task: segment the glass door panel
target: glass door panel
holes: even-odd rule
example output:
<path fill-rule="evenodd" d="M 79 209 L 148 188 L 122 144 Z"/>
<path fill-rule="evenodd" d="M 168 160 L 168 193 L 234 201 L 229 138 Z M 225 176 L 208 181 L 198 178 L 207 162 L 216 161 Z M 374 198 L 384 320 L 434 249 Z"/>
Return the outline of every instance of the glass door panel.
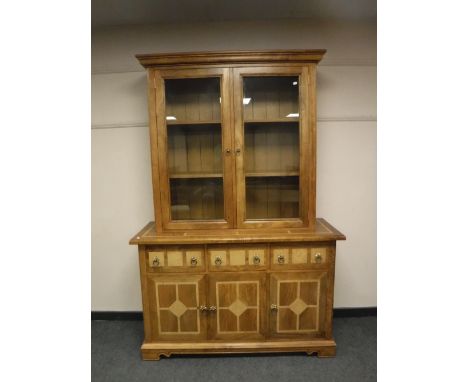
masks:
<path fill-rule="evenodd" d="M 299 139 L 300 135 L 299 112 L 299 76 L 264 76 L 260 77 L 243 77 L 243 118 L 245 195 L 245 216 L 247 220 L 278 219 L 300 218 L 299 203 L 299 195 L 300 177 L 299 166 L 300 152 Z"/>
<path fill-rule="evenodd" d="M 232 165 L 231 158 L 223 155 L 224 145 L 230 146 L 231 138 L 224 121 L 229 121 L 230 110 L 228 88 L 228 73 L 223 69 L 208 69 L 204 70 L 169 70 L 159 72 L 161 84 L 160 88 L 165 91 L 159 96 L 165 101 L 163 107 L 159 107 L 159 114 L 165 117 L 158 122 L 159 153 L 163 176 L 162 183 L 163 226 L 170 229 L 175 228 L 185 229 L 196 228 L 225 227 L 232 225 L 226 205 L 226 199 L 232 192 L 232 176 L 229 169 Z"/>
<path fill-rule="evenodd" d="M 224 214 L 222 144 L 221 125 L 221 101 L 220 78 L 169 79 L 165 80 L 166 102 L 166 117 L 168 144 L 168 168 L 170 182 L 171 208 L 171 220 L 202 220 L 223 219 Z"/>

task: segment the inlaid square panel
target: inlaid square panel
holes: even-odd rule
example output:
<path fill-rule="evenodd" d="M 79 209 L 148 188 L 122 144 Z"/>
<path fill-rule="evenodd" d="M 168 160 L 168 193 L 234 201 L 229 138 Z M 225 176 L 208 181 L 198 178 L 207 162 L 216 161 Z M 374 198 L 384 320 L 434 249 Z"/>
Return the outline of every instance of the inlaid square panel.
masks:
<path fill-rule="evenodd" d="M 176 301 L 177 297 L 175 296 L 177 295 L 176 290 L 176 285 L 174 284 L 169 285 L 159 284 L 157 287 L 158 300 L 160 308 L 165 308 L 169 307 L 172 303 Z"/>
<path fill-rule="evenodd" d="M 163 332 L 169 332 L 173 333 L 178 331 L 178 318 L 171 312 L 167 310 L 161 310 L 159 313 L 159 317 L 160 331 Z"/>
<path fill-rule="evenodd" d="M 279 308 L 278 311 L 278 319 L 279 327 L 278 331 L 295 331 L 297 327 L 297 316 L 290 310 L 286 308 Z"/>
<path fill-rule="evenodd" d="M 227 257 L 227 251 L 225 250 L 210 250 L 210 260 L 212 265 L 217 266 L 221 266 L 226 265 Z M 221 259 L 221 263 L 220 264 L 216 264 L 216 261 L 218 257 Z"/>
<path fill-rule="evenodd" d="M 180 284 L 182 285 L 178 285 L 178 298 L 185 306 L 190 307 L 197 307 L 197 289 L 195 284 Z"/>
<path fill-rule="evenodd" d="M 219 326 L 219 331 L 222 332 L 233 332 L 237 331 L 237 318 L 235 314 L 229 310 L 225 309 L 220 309 L 218 313 L 219 320 L 218 321 Z"/>
<path fill-rule="evenodd" d="M 309 305 L 317 305 L 318 303 L 318 282 L 314 281 L 303 281 L 299 283 L 300 287 L 300 297 L 302 301 Z"/>
<path fill-rule="evenodd" d="M 239 317 L 239 331 L 242 332 L 253 332 L 257 331 L 257 309 L 247 308 Z"/>
<path fill-rule="evenodd" d="M 306 248 L 292 248 L 291 250 L 292 264 L 305 264 L 307 263 L 308 253 L 308 249 Z"/>
<path fill-rule="evenodd" d="M 167 251 L 167 265 L 170 266 L 183 266 L 183 252 L 181 251 Z"/>
<path fill-rule="evenodd" d="M 198 314 L 196 310 L 186 310 L 183 315 L 180 316 L 180 331 L 183 332 L 196 332 L 198 331 L 197 322 L 197 314 Z"/>
<path fill-rule="evenodd" d="M 200 266 L 203 265 L 203 254 L 201 250 L 187 250 L 185 253 L 186 260 L 186 264 L 189 265 L 191 265 L 191 259 L 194 258 L 196 259 L 196 266 Z"/>
<path fill-rule="evenodd" d="M 307 307 L 299 316 L 299 330 L 315 330 L 317 327 L 318 311 L 317 307 Z"/>
<path fill-rule="evenodd" d="M 238 266 L 245 265 L 246 261 L 246 250 L 242 249 L 243 250 L 234 250 L 232 248 L 229 252 L 229 265 L 234 266 Z"/>
<path fill-rule="evenodd" d="M 321 263 L 325 263 L 327 259 L 327 253 L 326 248 L 322 247 L 318 248 L 311 248 L 310 253 L 310 263 L 314 264 Z"/>
<path fill-rule="evenodd" d="M 273 254 L 273 263 L 276 264 L 280 264 L 279 260 L 277 259 L 281 256 L 283 256 L 284 259 L 282 264 L 285 264 L 289 263 L 289 248 L 273 248 L 272 252 Z"/>
<path fill-rule="evenodd" d="M 296 299 L 297 295 L 297 282 L 281 282 L 279 286 L 279 304 L 283 306 L 289 305 Z"/>
<path fill-rule="evenodd" d="M 265 265 L 265 250 L 263 249 L 249 249 L 248 252 L 249 265 Z M 257 263 L 255 260 L 257 256 L 259 260 Z"/>
<path fill-rule="evenodd" d="M 148 265 L 151 267 L 160 267 L 165 265 L 165 262 L 164 251 L 151 251 L 153 252 L 148 252 Z"/>
<path fill-rule="evenodd" d="M 220 283 L 217 286 L 218 307 L 227 307 L 231 305 L 236 299 L 237 298 L 236 293 L 236 285 L 233 283 Z"/>

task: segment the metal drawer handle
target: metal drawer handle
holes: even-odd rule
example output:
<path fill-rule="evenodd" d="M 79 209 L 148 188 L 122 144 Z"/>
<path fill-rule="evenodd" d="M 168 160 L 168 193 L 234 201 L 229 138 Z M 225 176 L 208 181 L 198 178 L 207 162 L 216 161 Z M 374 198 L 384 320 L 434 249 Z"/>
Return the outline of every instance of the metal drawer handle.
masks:
<path fill-rule="evenodd" d="M 322 261 L 322 255 L 320 253 L 316 253 L 315 256 L 315 262 L 317 263 L 321 263 Z"/>
<path fill-rule="evenodd" d="M 283 255 L 279 255 L 277 259 L 279 264 L 284 264 L 285 260 L 285 257 Z"/>
<path fill-rule="evenodd" d="M 215 259 L 215 265 L 219 266 L 220 265 L 222 264 L 222 261 L 221 257 L 217 256 Z"/>
<path fill-rule="evenodd" d="M 196 257 L 192 257 L 190 261 L 191 266 L 196 266 L 198 262 L 197 258 Z"/>
<path fill-rule="evenodd" d="M 155 267 L 159 266 L 160 265 L 160 261 L 158 257 L 155 257 L 152 262 L 152 266 Z"/>
<path fill-rule="evenodd" d="M 253 263 L 256 265 L 260 264 L 261 259 L 260 258 L 258 255 L 255 255 L 253 258 Z"/>

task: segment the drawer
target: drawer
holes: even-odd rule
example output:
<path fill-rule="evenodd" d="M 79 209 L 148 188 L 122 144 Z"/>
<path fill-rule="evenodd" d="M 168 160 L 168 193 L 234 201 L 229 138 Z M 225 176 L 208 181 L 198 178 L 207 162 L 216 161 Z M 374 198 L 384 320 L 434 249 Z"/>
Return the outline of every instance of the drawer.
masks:
<path fill-rule="evenodd" d="M 211 271 L 228 271 L 251 270 L 263 270 L 268 268 L 268 252 L 267 245 L 262 244 L 254 245 L 220 245 L 208 246 L 207 251 L 207 256 L 208 266 Z"/>
<path fill-rule="evenodd" d="M 152 246 L 147 249 L 147 268 L 149 272 L 183 272 L 192 271 L 197 272 L 205 270 L 205 259 L 203 246 Z"/>
<path fill-rule="evenodd" d="M 275 244 L 271 246 L 271 269 L 295 269 L 318 268 L 322 268 L 328 266 L 329 259 L 331 248 L 324 245 L 318 245 L 316 242 L 311 244 L 307 243 L 302 245 L 277 245 Z"/>

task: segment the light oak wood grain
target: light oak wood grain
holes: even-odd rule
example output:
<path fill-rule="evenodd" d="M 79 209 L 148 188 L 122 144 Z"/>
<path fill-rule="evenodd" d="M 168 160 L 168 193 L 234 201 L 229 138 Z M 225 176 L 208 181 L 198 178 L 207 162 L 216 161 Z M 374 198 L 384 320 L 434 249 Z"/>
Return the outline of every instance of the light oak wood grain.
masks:
<path fill-rule="evenodd" d="M 155 222 L 149 222 L 129 243 L 138 245 L 143 308 L 145 339 L 141 349 L 142 359 L 155 360 L 175 354 L 210 354 L 299 351 L 324 357 L 335 356 L 336 345 L 332 337 L 332 318 L 336 247 L 336 241 L 345 239 L 344 235 L 326 221 L 315 216 L 316 148 L 316 67 L 325 50 L 303 50 L 299 51 L 235 52 L 139 55 L 140 63 L 148 69 L 148 92 Z"/>

